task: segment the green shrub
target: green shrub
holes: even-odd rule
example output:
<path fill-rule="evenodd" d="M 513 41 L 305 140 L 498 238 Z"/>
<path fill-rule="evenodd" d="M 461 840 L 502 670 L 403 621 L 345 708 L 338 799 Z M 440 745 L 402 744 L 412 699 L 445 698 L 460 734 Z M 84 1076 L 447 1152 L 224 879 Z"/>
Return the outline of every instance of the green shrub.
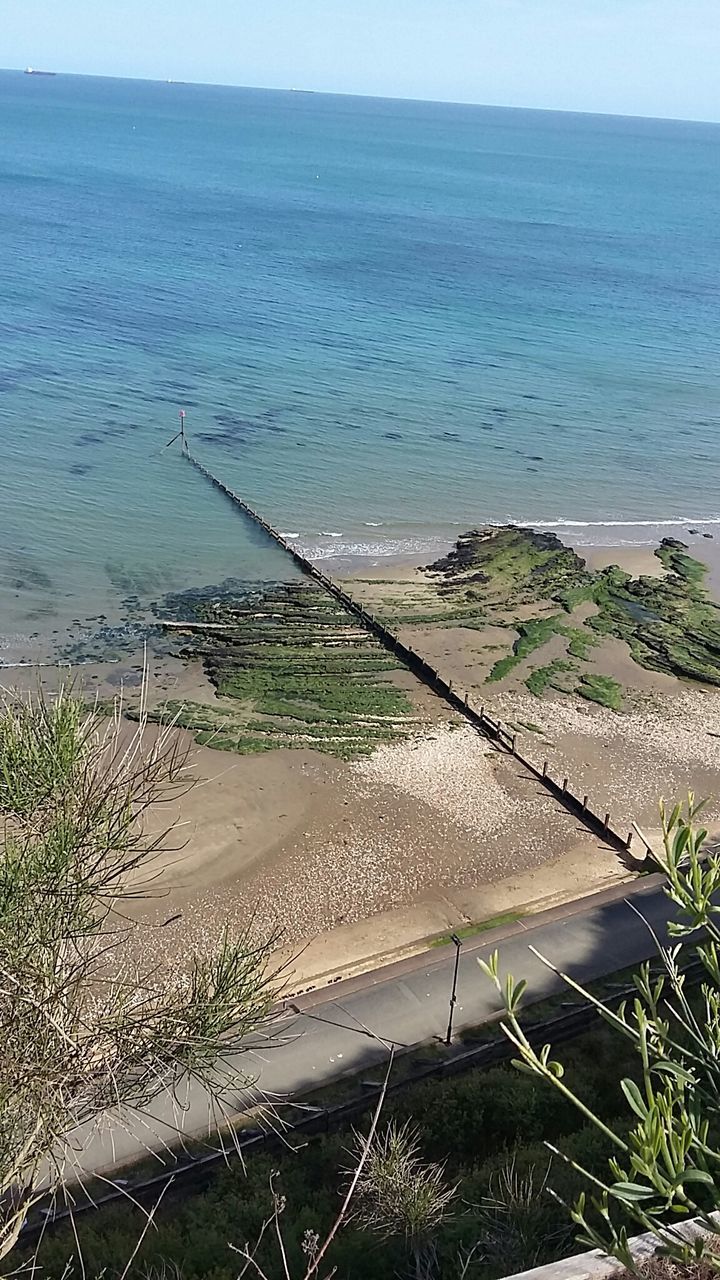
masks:
<path fill-rule="evenodd" d="M 517 1072 L 507 1065 L 409 1086 L 386 1102 L 385 1117 L 411 1121 L 420 1127 L 424 1154 L 429 1160 L 446 1161 L 449 1180 L 458 1182 L 464 1210 L 439 1231 L 440 1280 L 455 1280 L 458 1247 L 474 1244 L 481 1224 L 478 1208 L 510 1161 L 522 1177 L 534 1169 L 541 1180 L 550 1158 L 544 1141 L 562 1142 L 563 1150 L 591 1170 L 602 1168 L 607 1155 L 602 1137 L 590 1126 L 581 1124 L 575 1107 L 552 1088 Z M 284 1150 L 252 1157 L 244 1170 L 238 1163 L 217 1171 L 205 1191 L 186 1195 L 170 1192 L 157 1211 L 156 1229 L 147 1233 L 132 1280 L 139 1280 L 142 1267 L 168 1260 L 179 1263 L 183 1280 L 237 1280 L 237 1259 L 227 1245 L 256 1239 L 271 1207 L 270 1171 L 279 1170 L 277 1188 L 288 1201 L 283 1220 L 289 1259 L 299 1275 L 304 1230 L 326 1231 L 336 1214 L 351 1141 L 348 1130 L 310 1141 L 298 1151 Z M 590 1091 L 599 1109 L 611 1123 L 618 1110 L 619 1077 L 636 1070 L 632 1051 L 614 1042 L 610 1028 L 601 1027 L 566 1046 L 567 1081 Z M 107 1280 L 117 1280 L 143 1227 L 143 1212 L 130 1204 L 109 1207 L 77 1221 L 88 1276 L 106 1269 Z M 351 1228 L 341 1233 L 331 1256 L 342 1280 L 395 1280 L 403 1266 L 402 1245 L 377 1241 Z M 75 1246 L 72 1232 L 62 1227 L 43 1241 L 40 1258 L 47 1280 L 59 1280 Z M 570 1201 L 578 1193 L 580 1178 L 570 1166 L 555 1163 L 552 1184 Z M 548 1199 L 546 1205 L 549 1251 L 568 1225 L 566 1210 Z M 468 1274 L 477 1280 L 505 1275 L 502 1260 L 487 1261 Z M 259 1256 L 274 1277 L 278 1272 L 271 1242 Z"/>

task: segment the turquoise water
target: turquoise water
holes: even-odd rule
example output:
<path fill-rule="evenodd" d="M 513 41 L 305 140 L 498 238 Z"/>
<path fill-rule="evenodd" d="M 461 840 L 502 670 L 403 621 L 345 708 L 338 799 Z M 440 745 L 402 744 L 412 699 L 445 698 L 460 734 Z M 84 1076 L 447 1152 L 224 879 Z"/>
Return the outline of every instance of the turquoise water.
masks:
<path fill-rule="evenodd" d="M 279 577 L 286 563 L 166 446 L 183 406 L 196 453 L 312 554 L 345 556 L 431 549 L 470 523 L 512 519 L 561 525 L 582 541 L 645 540 L 659 522 L 719 519 L 720 126 L 71 77 L 47 79 L 2 72 L 0 79 L 0 331 L 0 430 L 2 442 L 0 633 L 19 633 L 117 604 L 132 578 L 141 597 L 227 577 Z"/>

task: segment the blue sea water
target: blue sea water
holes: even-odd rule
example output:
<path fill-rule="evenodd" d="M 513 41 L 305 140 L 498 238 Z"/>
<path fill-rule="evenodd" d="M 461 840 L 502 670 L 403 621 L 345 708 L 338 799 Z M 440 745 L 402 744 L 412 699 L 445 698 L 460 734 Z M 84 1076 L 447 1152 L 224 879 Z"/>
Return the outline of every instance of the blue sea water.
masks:
<path fill-rule="evenodd" d="M 141 598 L 226 577 L 280 577 L 287 564 L 166 445 L 184 406 L 195 452 L 303 547 L 323 556 L 429 550 L 471 524 L 512 519 L 568 528 L 580 541 L 643 539 L 662 522 L 720 521 L 720 223 L 720 127 L 714 125 L 78 77 L 39 78 L 0 72 L 0 440 L 2 447 L 0 526 L 0 634 L 52 627 L 56 618 L 99 612 L 136 585 Z"/>

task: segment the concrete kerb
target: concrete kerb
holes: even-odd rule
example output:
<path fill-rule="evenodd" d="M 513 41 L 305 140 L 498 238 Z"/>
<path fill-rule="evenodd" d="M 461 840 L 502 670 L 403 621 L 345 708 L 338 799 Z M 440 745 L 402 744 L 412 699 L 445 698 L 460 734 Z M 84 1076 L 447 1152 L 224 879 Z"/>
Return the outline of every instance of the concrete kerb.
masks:
<path fill-rule="evenodd" d="M 531 932 L 546 925 L 592 911 L 595 907 L 653 892 L 667 882 L 662 873 L 651 873 L 631 882 L 624 882 L 568 902 L 549 907 L 520 919 L 481 932 L 463 941 L 463 952 L 469 954 L 500 943 L 512 937 Z M 373 970 L 347 978 L 327 978 L 322 986 L 312 985 L 293 993 L 287 993 L 278 1005 L 277 1012 L 287 1011 L 291 1005 L 304 1012 L 326 1002 L 340 1000 L 359 991 L 406 976 L 417 971 L 442 966 L 455 952 L 454 944 L 449 943 L 381 964 Z"/>
<path fill-rule="evenodd" d="M 625 1270 L 624 1265 L 595 1249 L 589 1252 L 558 1260 L 505 1278 L 505 1280 L 609 1280 Z M 651 1232 L 629 1239 L 629 1249 L 636 1263 L 647 1262 L 657 1254 L 662 1242 Z M 709 1234 L 709 1230 L 700 1219 L 673 1225 L 676 1233 L 687 1240 Z M 710 1215 L 716 1224 L 720 1224 L 720 1213 Z"/>

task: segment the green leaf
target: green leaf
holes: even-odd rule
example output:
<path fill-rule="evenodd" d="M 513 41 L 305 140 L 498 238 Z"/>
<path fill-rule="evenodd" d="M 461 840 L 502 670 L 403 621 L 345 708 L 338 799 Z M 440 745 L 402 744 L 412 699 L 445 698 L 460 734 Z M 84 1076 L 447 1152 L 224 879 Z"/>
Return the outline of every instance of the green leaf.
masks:
<path fill-rule="evenodd" d="M 653 1189 L 642 1186 L 642 1185 L 629 1182 L 615 1182 L 610 1189 L 611 1193 L 619 1199 L 630 1201 L 639 1201 L 653 1199 L 656 1193 Z"/>
<path fill-rule="evenodd" d="M 534 1076 L 538 1074 L 536 1069 L 520 1059 L 512 1059 L 511 1064 L 514 1068 L 523 1073 Z"/>
<path fill-rule="evenodd" d="M 515 1006 L 519 1002 L 527 986 L 527 980 L 521 979 L 517 984 L 514 991 L 514 1000 Z"/>
<path fill-rule="evenodd" d="M 640 1119 L 646 1119 L 648 1115 L 648 1108 L 638 1086 L 634 1081 L 624 1078 L 621 1082 L 621 1088 L 631 1108 Z"/>
<path fill-rule="evenodd" d="M 689 1182 L 698 1182 L 713 1187 L 715 1186 L 715 1182 L 712 1176 L 705 1171 L 695 1168 L 691 1168 L 683 1171 L 676 1181 L 676 1185 L 679 1186 Z"/>
<path fill-rule="evenodd" d="M 685 1083 L 691 1084 L 695 1084 L 695 1076 L 686 1069 L 675 1063 L 664 1060 L 653 1065 L 653 1071 L 661 1074 L 670 1075 Z"/>

